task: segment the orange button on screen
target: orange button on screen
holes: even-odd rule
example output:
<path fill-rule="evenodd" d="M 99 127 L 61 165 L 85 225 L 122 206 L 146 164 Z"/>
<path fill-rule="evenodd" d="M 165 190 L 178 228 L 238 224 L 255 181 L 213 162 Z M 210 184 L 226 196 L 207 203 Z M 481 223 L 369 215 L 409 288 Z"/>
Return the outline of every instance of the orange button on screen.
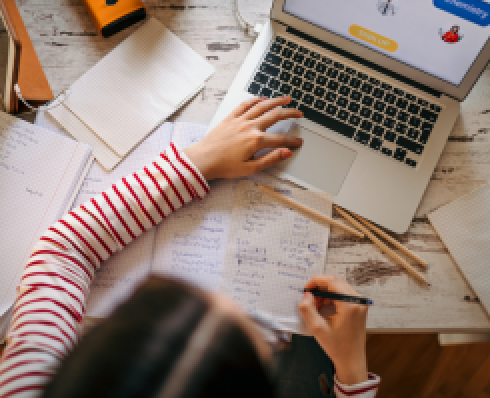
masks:
<path fill-rule="evenodd" d="M 390 52 L 394 52 L 398 50 L 398 45 L 396 41 L 390 39 L 370 30 L 354 24 L 349 27 L 349 33 L 353 36 L 378 47 Z"/>

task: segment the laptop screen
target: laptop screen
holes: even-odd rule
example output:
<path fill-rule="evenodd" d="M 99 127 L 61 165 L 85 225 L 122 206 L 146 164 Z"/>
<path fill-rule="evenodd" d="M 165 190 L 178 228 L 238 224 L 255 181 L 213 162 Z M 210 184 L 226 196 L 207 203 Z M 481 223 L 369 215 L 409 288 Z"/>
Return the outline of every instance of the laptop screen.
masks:
<path fill-rule="evenodd" d="M 488 40 L 490 31 L 490 0 L 322 0 L 285 0 L 284 12 L 306 21 L 393 58 L 456 86 L 459 85 Z"/>

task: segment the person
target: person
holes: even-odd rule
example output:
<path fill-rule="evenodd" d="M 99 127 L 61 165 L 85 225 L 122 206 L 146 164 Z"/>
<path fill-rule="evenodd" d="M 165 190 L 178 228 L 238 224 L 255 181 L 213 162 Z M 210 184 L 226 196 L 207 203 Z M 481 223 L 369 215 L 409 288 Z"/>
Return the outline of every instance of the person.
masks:
<path fill-rule="evenodd" d="M 455 43 L 461 40 L 462 40 L 463 36 L 459 34 L 459 26 L 457 25 L 453 25 L 450 30 L 442 34 L 442 29 L 440 29 L 440 35 L 442 40 L 447 43 Z"/>
<path fill-rule="evenodd" d="M 136 290 L 133 296 L 77 344 L 79 327 L 82 321 L 88 292 L 96 271 L 104 261 L 138 236 L 193 199 L 202 198 L 210 191 L 209 181 L 219 178 L 234 178 L 253 174 L 291 156 L 291 148 L 298 148 L 303 140 L 283 134 L 268 134 L 264 130 L 281 120 L 302 117 L 300 110 L 285 108 L 291 97 L 253 98 L 245 101 L 199 142 L 183 150 L 172 144 L 146 167 L 118 181 L 108 189 L 65 215 L 42 235 L 34 247 L 21 279 L 0 367 L 0 397 L 60 396 L 171 397 L 238 396 L 277 396 L 279 391 L 277 367 L 270 347 L 241 309 L 224 296 L 208 293 L 175 280 L 152 277 Z M 316 298 L 306 292 L 298 308 L 305 322 L 318 344 L 335 364 L 335 392 L 338 397 L 350 396 L 374 397 L 379 383 L 379 377 L 368 373 L 365 352 L 367 308 L 359 305 Z M 306 289 L 315 287 L 346 294 L 358 294 L 345 280 L 332 276 L 318 276 L 307 282 Z M 318 311 L 326 305 L 334 305 L 334 314 L 325 318 Z M 271 152 L 254 159 L 254 154 L 263 148 L 274 148 Z"/>
<path fill-rule="evenodd" d="M 378 4 L 378 11 L 384 16 L 390 15 L 394 16 L 395 14 L 395 7 L 391 0 L 386 0 L 388 1 L 379 1 Z"/>

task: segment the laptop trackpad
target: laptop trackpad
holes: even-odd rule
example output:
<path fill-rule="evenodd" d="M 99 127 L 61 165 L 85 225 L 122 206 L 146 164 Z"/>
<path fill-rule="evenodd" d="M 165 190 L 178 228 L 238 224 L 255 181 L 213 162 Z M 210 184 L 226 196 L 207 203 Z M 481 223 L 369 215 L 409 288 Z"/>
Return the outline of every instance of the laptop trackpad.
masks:
<path fill-rule="evenodd" d="M 303 144 L 301 148 L 294 151 L 292 157 L 270 170 L 278 177 L 292 181 L 307 188 L 315 188 L 331 194 L 337 196 L 356 156 L 357 152 L 295 123 L 288 134 L 303 138 Z"/>

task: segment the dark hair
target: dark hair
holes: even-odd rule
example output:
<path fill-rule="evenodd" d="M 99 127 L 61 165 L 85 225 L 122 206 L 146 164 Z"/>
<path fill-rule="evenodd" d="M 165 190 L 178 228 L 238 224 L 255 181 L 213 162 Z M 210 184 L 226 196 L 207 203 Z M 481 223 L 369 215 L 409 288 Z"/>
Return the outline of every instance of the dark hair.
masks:
<path fill-rule="evenodd" d="M 234 319 L 217 310 L 199 289 L 175 280 L 152 276 L 141 285 L 130 299 L 117 308 L 111 316 L 92 329 L 62 362 L 57 373 L 46 387 L 43 396 L 51 398 L 64 397 L 76 398 L 81 397 L 180 397 L 274 397 L 274 387 L 268 373 L 248 335 Z"/>

